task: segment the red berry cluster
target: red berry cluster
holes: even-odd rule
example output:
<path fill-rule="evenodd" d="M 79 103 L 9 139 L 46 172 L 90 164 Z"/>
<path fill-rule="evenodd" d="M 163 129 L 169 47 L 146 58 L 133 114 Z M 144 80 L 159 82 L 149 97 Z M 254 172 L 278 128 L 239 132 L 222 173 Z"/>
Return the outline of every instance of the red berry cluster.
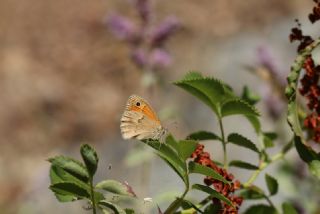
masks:
<path fill-rule="evenodd" d="M 301 29 L 301 25 L 297 19 L 296 21 L 298 26 L 296 27 L 291 29 L 291 34 L 289 36 L 290 42 L 299 41 L 300 43 L 297 48 L 298 52 L 299 52 L 314 41 L 312 37 L 308 35 L 303 35 L 303 33 Z"/>
<path fill-rule="evenodd" d="M 211 200 L 215 204 L 220 203 L 222 208 L 219 214 L 237 214 L 240 207 L 244 198 L 234 195 L 234 191 L 240 188 L 240 182 L 237 180 L 229 184 L 224 183 L 211 177 L 207 176 L 204 180 L 204 183 L 209 186 L 212 185 L 216 191 L 222 194 L 226 197 L 233 203 L 234 207 L 227 205 L 226 203 L 215 198 Z M 191 157 L 193 161 L 197 163 L 211 168 L 224 177 L 226 180 L 231 181 L 235 178 L 231 173 L 228 173 L 226 169 L 221 168 L 214 163 L 210 158 L 210 154 L 208 152 L 204 152 L 204 145 L 198 143 L 196 150 L 192 153 Z"/>
<path fill-rule="evenodd" d="M 309 19 L 311 22 L 312 23 L 316 22 L 316 21 L 320 20 L 320 2 L 318 0 L 314 0 L 314 1 L 317 5 L 313 8 L 313 10 L 311 14 L 309 14 Z"/>
<path fill-rule="evenodd" d="M 309 55 L 304 62 L 303 66 L 305 73 L 301 80 L 301 86 L 299 90 L 301 94 L 307 99 L 307 105 L 311 113 L 305 118 L 304 122 L 304 126 L 313 133 L 313 141 L 320 143 L 320 107 L 319 103 L 320 99 L 320 87 L 318 83 L 320 75 L 320 66 L 315 64 L 313 60 L 311 55 Z M 298 47 L 298 53 L 305 48 L 315 40 L 309 35 L 304 35 L 301 29 L 301 25 L 297 19 L 298 27 L 293 28 L 289 37 L 291 42 L 296 41 L 300 43 Z M 320 19 L 320 4 L 319 0 L 313 0 L 316 4 L 313 9 L 312 13 L 309 14 L 309 19 L 312 24 Z"/>
<path fill-rule="evenodd" d="M 305 118 L 304 122 L 304 126 L 310 130 L 312 130 L 314 134 L 313 136 L 313 140 L 320 143 L 320 105 L 319 101 L 320 95 L 320 88 L 318 84 L 318 82 L 320 74 L 320 67 L 319 65 L 315 66 L 314 62 L 311 56 L 308 56 L 305 61 L 303 65 L 303 67 L 305 70 L 305 74 L 301 80 L 301 87 L 299 90 L 302 95 L 306 97 L 308 101 L 307 105 L 308 107 L 312 112 Z"/>

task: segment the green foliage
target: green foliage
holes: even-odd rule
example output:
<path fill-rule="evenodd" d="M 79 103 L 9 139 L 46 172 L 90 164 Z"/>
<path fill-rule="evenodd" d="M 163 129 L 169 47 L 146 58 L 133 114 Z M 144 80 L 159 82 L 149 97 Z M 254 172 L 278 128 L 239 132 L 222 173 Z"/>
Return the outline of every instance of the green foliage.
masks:
<path fill-rule="evenodd" d="M 129 191 L 127 186 L 124 184 L 115 180 L 105 180 L 100 182 L 94 186 L 98 189 L 101 189 L 106 191 L 112 193 L 125 196 L 130 196 L 135 197 L 135 195 L 131 192 Z"/>
<path fill-rule="evenodd" d="M 302 143 L 301 138 L 297 136 L 296 135 L 294 139 L 295 145 L 295 146 L 299 155 L 302 160 L 308 163 L 309 163 L 314 160 L 320 160 L 320 154 L 317 154 L 311 147 L 307 146 L 306 145 Z"/>
<path fill-rule="evenodd" d="M 213 189 L 207 186 L 199 184 L 194 184 L 193 186 L 192 184 L 192 189 L 200 190 L 201 191 L 209 194 L 211 197 L 216 198 L 220 200 L 225 202 L 226 203 L 230 206 L 234 206 L 233 205 L 229 199 L 224 196 L 220 193 Z"/>
<path fill-rule="evenodd" d="M 74 159 L 62 156 L 57 156 L 53 158 L 48 159 L 50 160 L 48 161 L 51 162 L 52 166 L 54 166 L 58 167 L 62 169 L 66 172 L 83 181 L 83 182 L 87 182 L 89 180 L 89 176 L 87 171 L 84 165 L 78 161 L 74 160 Z"/>
<path fill-rule="evenodd" d="M 265 148 L 270 148 L 274 146 L 274 142 L 277 138 L 278 137 L 276 133 L 272 132 L 264 132 L 263 135 L 263 140 Z"/>
<path fill-rule="evenodd" d="M 85 198 L 89 198 L 90 196 L 89 188 L 84 188 L 80 186 L 75 183 L 69 182 L 59 182 L 61 183 L 56 183 L 51 185 L 50 188 L 53 192 L 59 195 L 70 196 L 74 198 L 81 198 L 79 199 Z"/>
<path fill-rule="evenodd" d="M 181 159 L 185 161 L 189 158 L 190 158 L 192 153 L 195 151 L 197 144 L 197 142 L 193 140 L 180 140 L 178 144 L 179 154 Z"/>
<path fill-rule="evenodd" d="M 184 159 L 183 159 L 178 155 L 182 152 L 179 149 L 178 143 L 170 134 L 166 139 L 166 143 L 160 143 L 159 141 L 155 140 L 150 140 L 144 141 L 145 143 L 153 148 L 157 151 L 157 155 L 162 159 L 176 172 L 186 185 L 189 183 L 187 173 L 187 166 Z"/>
<path fill-rule="evenodd" d="M 258 170 L 259 168 L 259 167 L 243 161 L 239 160 L 234 160 L 230 162 L 229 165 L 230 166 L 232 166 L 245 169 L 250 170 Z"/>
<path fill-rule="evenodd" d="M 254 105 L 260 99 L 245 87 L 241 98 L 236 96 L 230 86 L 214 78 L 203 77 L 200 73 L 190 72 L 180 81 L 174 83 L 193 95 L 210 107 L 217 116 L 221 133 L 220 135 L 207 131 L 199 131 L 191 134 L 184 140 L 177 140 L 169 133 L 164 142 L 149 139 L 141 140 L 144 144 L 152 148 L 155 152 L 183 181 L 185 188 L 181 196 L 173 199 L 163 214 L 182 213 L 198 213 L 211 214 L 218 213 L 226 204 L 235 208 L 236 202 L 231 202 L 232 198 L 215 190 L 212 185 L 208 186 L 197 183 L 190 185 L 190 174 L 196 174 L 223 182 L 226 187 L 231 187 L 231 181 L 227 180 L 226 175 L 228 166 L 237 167 L 254 171 L 248 181 L 241 186 L 240 196 L 246 199 L 265 199 L 269 202 L 268 196 L 258 187 L 252 184 L 261 171 L 270 164 L 284 155 L 293 145 L 291 140 L 279 153 L 272 157 L 269 156 L 265 149 L 274 145 L 277 135 L 274 133 L 262 131 L 258 111 Z M 106 195 L 116 195 L 128 197 L 136 197 L 132 190 L 128 185 L 115 180 L 106 179 L 94 185 L 93 178 L 97 170 L 99 159 L 97 154 L 93 147 L 86 144 L 81 147 L 80 151 L 84 164 L 69 157 L 58 156 L 50 159 L 51 165 L 50 172 L 51 184 L 50 188 L 61 202 L 83 199 L 87 200 L 91 206 L 94 214 L 96 209 L 100 209 L 105 213 L 133 214 L 134 210 L 122 208 L 114 201 L 108 201 Z M 224 151 L 224 161 L 223 165 L 216 160 L 212 160 L 224 169 L 216 169 L 197 163 L 190 159 L 199 144 L 202 140 L 213 140 L 221 143 Z M 243 115 L 253 127 L 257 135 L 258 141 L 261 145 L 259 149 L 254 142 L 237 133 L 225 134 L 222 118 L 234 115 Z M 259 161 L 256 165 L 239 160 L 228 161 L 226 147 L 230 144 L 240 146 L 253 152 L 258 155 Z M 256 213 L 276 213 L 274 207 L 261 204 L 253 206 L 246 210 L 245 214 Z M 192 202 L 185 199 L 190 189 L 202 191 L 207 194 L 206 198 L 199 202 Z M 271 176 L 266 174 L 265 178 L 270 195 L 276 194 L 278 189 L 278 182 Z M 303 147 L 302 157 L 308 156 L 310 162 L 317 159 L 319 155 Z M 317 176 L 319 173 L 319 162 L 312 162 L 310 166 Z M 211 204 L 212 197 L 226 203 L 218 204 Z M 283 205 L 285 210 L 290 210 L 289 205 Z M 304 146 L 304 144 L 294 141 L 299 146 Z M 162 213 L 159 208 L 157 212 Z"/>
<path fill-rule="evenodd" d="M 107 201 L 102 193 L 98 192 L 97 189 L 105 190 L 110 193 L 133 197 L 134 196 L 133 192 L 128 190 L 128 186 L 114 180 L 106 180 L 99 183 L 94 188 L 92 181 L 98 165 L 98 156 L 94 148 L 86 144 L 81 146 L 80 152 L 85 164 L 71 158 L 62 156 L 58 156 L 48 159 L 51 164 L 50 171 L 50 176 L 51 184 L 49 188 L 56 196 L 58 201 L 63 202 L 70 202 L 76 200 L 84 199 L 88 201 L 91 206 L 94 214 L 97 208 L 106 207 L 113 211 L 115 213 L 131 213 L 125 211 L 117 205 Z M 104 213 L 108 213 L 108 211 L 103 209 Z"/>
<path fill-rule="evenodd" d="M 80 151 L 82 157 L 86 166 L 88 172 L 91 177 L 95 174 L 97 168 L 98 162 L 98 157 L 95 150 L 89 145 L 87 144 L 85 144 L 81 146 Z"/>
<path fill-rule="evenodd" d="M 258 204 L 260 205 L 254 205 L 248 208 L 244 213 L 245 214 L 278 214 L 278 213 L 275 208 L 262 204 Z"/>
<path fill-rule="evenodd" d="M 232 143 L 233 144 L 247 148 L 255 152 L 259 153 L 259 151 L 255 144 L 251 141 L 245 137 L 239 134 L 235 133 L 231 133 L 228 137 L 228 142 Z"/>
<path fill-rule="evenodd" d="M 245 86 L 242 93 L 241 98 L 251 105 L 255 105 L 256 103 L 260 101 L 261 98 L 246 86 Z"/>
<path fill-rule="evenodd" d="M 212 168 L 204 166 L 194 162 L 189 162 L 189 173 L 194 173 L 201 174 L 207 176 L 209 176 L 217 180 L 219 180 L 225 183 L 229 183 L 226 179 L 214 170 Z"/>
<path fill-rule="evenodd" d="M 309 165 L 310 172 L 320 180 L 320 161 L 318 160 L 314 160 L 310 162 Z"/>
<path fill-rule="evenodd" d="M 261 199 L 265 198 L 265 195 L 263 190 L 258 187 L 253 185 L 253 186 L 250 187 L 240 192 L 240 196 L 241 196 L 245 199 L 254 200 Z"/>
<path fill-rule="evenodd" d="M 320 40 L 319 38 L 302 50 L 299 54 L 291 67 L 291 71 L 290 72 L 287 79 L 288 81 L 288 85 L 285 92 L 288 99 L 288 114 L 287 119 L 290 126 L 295 135 L 295 146 L 302 160 L 308 163 L 314 160 L 319 160 L 319 155 L 310 147 L 306 145 L 301 125 L 301 121 L 299 117 L 299 109 L 297 99 L 297 94 L 299 78 L 300 73 L 303 67 L 303 63 L 305 62 L 307 56 L 311 55 L 315 48 L 320 45 Z"/>
<path fill-rule="evenodd" d="M 267 174 L 265 174 L 265 178 L 269 192 L 271 196 L 276 194 L 278 190 L 278 183 L 276 179 L 271 176 Z"/>
<path fill-rule="evenodd" d="M 221 107 L 221 116 L 224 117 L 232 115 L 237 115 L 254 116 L 258 116 L 260 115 L 258 111 L 252 106 L 244 101 L 245 100 L 237 99 L 233 99 L 235 100 L 230 100 L 224 103 L 223 104 Z"/>
<path fill-rule="evenodd" d="M 290 203 L 286 202 L 282 204 L 282 206 L 283 214 L 298 214 L 298 212 L 296 210 Z"/>
<path fill-rule="evenodd" d="M 200 141 L 205 140 L 217 140 L 221 141 L 222 139 L 217 135 L 211 132 L 207 131 L 197 131 L 199 132 L 195 132 L 187 136 L 187 139 L 191 139 Z"/>
<path fill-rule="evenodd" d="M 105 200 L 100 200 L 102 201 L 99 201 L 98 205 L 101 207 L 106 208 L 111 210 L 116 214 L 126 214 L 126 211 L 120 207 L 115 204 Z"/>

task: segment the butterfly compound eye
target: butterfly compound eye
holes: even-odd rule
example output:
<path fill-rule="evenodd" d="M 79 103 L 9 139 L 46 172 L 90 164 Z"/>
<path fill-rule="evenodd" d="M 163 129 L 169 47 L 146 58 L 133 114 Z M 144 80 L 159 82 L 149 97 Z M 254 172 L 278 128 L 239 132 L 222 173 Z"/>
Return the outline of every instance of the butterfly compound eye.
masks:
<path fill-rule="evenodd" d="M 140 106 L 141 105 L 139 101 L 138 103 L 137 101 L 136 106 Z"/>

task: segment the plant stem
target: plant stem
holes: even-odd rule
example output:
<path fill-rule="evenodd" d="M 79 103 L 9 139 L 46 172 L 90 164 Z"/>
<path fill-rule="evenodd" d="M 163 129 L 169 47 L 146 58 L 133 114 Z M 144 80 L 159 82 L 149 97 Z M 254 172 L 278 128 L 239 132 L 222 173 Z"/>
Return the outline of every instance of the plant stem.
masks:
<path fill-rule="evenodd" d="M 91 198 L 92 204 L 93 214 L 96 214 L 96 206 L 94 193 L 93 184 L 93 180 L 94 179 L 90 178 L 90 184 Z"/>
<path fill-rule="evenodd" d="M 180 206 L 180 205 L 182 202 L 187 193 L 188 193 L 189 189 L 189 185 L 187 185 L 185 190 L 183 194 L 180 196 L 182 197 L 180 197 L 172 203 L 170 205 L 166 210 L 164 213 L 165 214 L 171 214 L 175 212 Z"/>
<path fill-rule="evenodd" d="M 222 120 L 222 118 L 219 118 L 219 123 L 221 134 L 222 143 L 224 156 L 224 168 L 226 169 L 228 168 L 227 157 L 226 144 L 224 130 Z"/>
<path fill-rule="evenodd" d="M 278 160 L 283 158 L 284 157 L 284 153 L 282 152 L 280 152 L 276 154 L 272 157 L 271 157 L 270 161 L 266 162 L 261 162 L 261 163 L 259 167 L 259 169 L 258 169 L 254 172 L 253 173 L 246 183 L 242 184 L 244 185 L 242 186 L 246 188 L 251 186 L 251 185 L 256 179 L 260 173 L 262 171 L 268 166 L 272 163 Z"/>
<path fill-rule="evenodd" d="M 270 205 L 272 207 L 276 209 L 276 208 L 273 203 L 268 196 L 264 195 L 264 197 L 266 200 Z"/>

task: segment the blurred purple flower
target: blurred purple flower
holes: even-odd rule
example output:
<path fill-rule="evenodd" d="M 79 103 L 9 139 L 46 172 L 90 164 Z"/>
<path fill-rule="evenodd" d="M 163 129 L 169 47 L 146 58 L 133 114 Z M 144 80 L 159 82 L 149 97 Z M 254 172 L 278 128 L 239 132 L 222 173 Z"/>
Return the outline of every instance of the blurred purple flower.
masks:
<path fill-rule="evenodd" d="M 108 28 L 119 38 L 128 41 L 131 51 L 131 60 L 142 70 L 151 72 L 156 70 L 158 71 L 167 67 L 172 64 L 172 58 L 168 52 L 163 49 L 168 38 L 177 30 L 180 24 L 175 16 L 167 16 L 158 26 L 154 26 L 150 20 L 154 13 L 151 7 L 152 0 L 128 0 L 132 4 L 139 16 L 140 20 L 140 24 L 133 23 L 129 18 L 118 15 L 113 15 L 108 18 Z"/>
<path fill-rule="evenodd" d="M 138 33 L 136 25 L 128 19 L 123 16 L 115 14 L 112 15 L 107 18 L 107 25 L 108 25 L 110 30 L 114 33 L 114 35 L 120 39 L 131 41 L 135 41 L 137 39 L 138 35 Z"/>
<path fill-rule="evenodd" d="M 268 69 L 272 71 L 276 71 L 277 70 L 277 66 L 275 65 L 275 61 L 270 51 L 267 47 L 263 46 L 261 46 L 257 48 L 257 52 L 259 64 L 264 66 Z"/>
<path fill-rule="evenodd" d="M 257 50 L 258 64 L 263 66 L 264 67 L 269 71 L 272 76 L 282 88 L 285 88 L 286 84 L 286 80 L 285 75 L 282 74 L 278 67 L 279 67 L 276 63 L 276 61 L 271 52 L 266 46 L 261 46 L 257 48 Z"/>
<path fill-rule="evenodd" d="M 150 64 L 152 67 L 152 68 L 156 70 L 165 68 L 172 64 L 172 58 L 170 54 L 166 51 L 164 49 L 158 48 L 152 51 L 150 55 Z"/>
<path fill-rule="evenodd" d="M 180 24 L 176 17 L 172 16 L 169 16 L 157 27 L 152 30 L 150 35 L 151 45 L 151 46 L 156 47 L 162 46 L 165 41 L 179 28 Z"/>
<path fill-rule="evenodd" d="M 135 6 L 138 12 L 141 17 L 142 20 L 147 23 L 148 21 L 149 23 L 151 11 L 150 3 L 150 0 L 135 0 Z"/>
<path fill-rule="evenodd" d="M 282 99 L 278 96 L 274 96 L 276 95 L 270 93 L 268 97 L 267 95 L 265 98 L 265 101 L 269 115 L 275 120 L 279 118 L 284 112 L 286 106 Z"/>
<path fill-rule="evenodd" d="M 136 50 L 132 51 L 131 58 L 134 63 L 139 67 L 143 67 L 148 63 L 147 52 L 146 54 L 145 50 L 141 49 L 134 49 Z"/>

